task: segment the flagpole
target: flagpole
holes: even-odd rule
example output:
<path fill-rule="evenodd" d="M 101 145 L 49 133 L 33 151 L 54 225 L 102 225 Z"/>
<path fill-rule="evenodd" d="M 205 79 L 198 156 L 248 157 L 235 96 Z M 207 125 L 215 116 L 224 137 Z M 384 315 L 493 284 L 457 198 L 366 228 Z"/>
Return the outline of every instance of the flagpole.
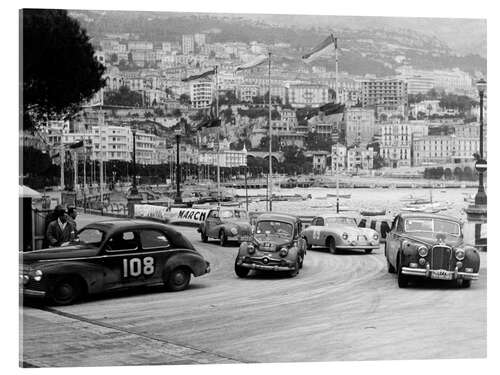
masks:
<path fill-rule="evenodd" d="M 269 69 L 268 75 L 269 81 L 269 92 L 268 90 L 269 98 L 269 164 L 268 185 L 268 189 L 269 211 L 272 211 L 272 140 L 271 105 L 271 52 L 268 53 L 269 59 L 269 65 L 268 63 Z"/>
<path fill-rule="evenodd" d="M 219 206 L 220 204 L 220 199 L 221 201 L 220 192 L 220 124 L 217 128 L 217 133 L 216 131 L 217 137 L 217 199 Z M 216 64 L 215 69 L 215 86 L 216 105 L 215 110 L 216 120 L 218 120 L 219 115 L 219 111 L 218 88 L 218 67 Z"/>
<path fill-rule="evenodd" d="M 334 43 L 335 51 L 335 102 L 338 102 L 338 96 L 339 98 L 338 89 L 338 57 L 337 42 L 337 38 L 334 38 L 332 33 L 331 35 Z M 338 139 L 336 144 L 337 148 L 336 152 L 337 156 L 336 165 L 336 212 L 339 213 L 339 156 Z"/>
<path fill-rule="evenodd" d="M 65 153 L 64 146 L 62 140 L 63 137 L 61 135 L 60 152 L 60 175 L 61 191 L 64 191 L 65 186 L 64 175 L 64 169 L 65 157 Z"/>

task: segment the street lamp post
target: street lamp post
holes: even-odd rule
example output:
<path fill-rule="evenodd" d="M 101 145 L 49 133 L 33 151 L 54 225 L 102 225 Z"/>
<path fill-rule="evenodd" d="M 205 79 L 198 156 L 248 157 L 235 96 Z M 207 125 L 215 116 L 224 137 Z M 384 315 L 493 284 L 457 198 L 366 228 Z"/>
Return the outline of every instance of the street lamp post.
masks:
<path fill-rule="evenodd" d="M 175 203 L 182 203 L 180 188 L 181 173 L 180 166 L 180 133 L 177 133 L 176 136 L 176 188 L 176 192 Z"/>
<path fill-rule="evenodd" d="M 479 154 L 481 160 L 484 160 L 483 147 L 483 129 L 484 125 L 483 116 L 483 105 L 484 93 L 486 89 L 486 82 L 484 79 L 480 79 L 477 83 L 477 87 L 479 95 L 480 101 L 480 120 L 479 118 L 480 124 L 480 140 L 479 145 L 480 149 Z M 483 178 L 483 171 L 479 169 L 479 182 L 478 191 L 475 197 L 475 205 L 487 205 L 487 198 L 484 187 Z"/>
<path fill-rule="evenodd" d="M 130 191 L 131 195 L 138 195 L 137 182 L 136 173 L 137 175 L 136 162 L 136 129 L 132 129 L 133 141 L 133 153 L 132 157 L 133 157 L 132 161 L 133 173 L 133 178 L 132 187 Z"/>

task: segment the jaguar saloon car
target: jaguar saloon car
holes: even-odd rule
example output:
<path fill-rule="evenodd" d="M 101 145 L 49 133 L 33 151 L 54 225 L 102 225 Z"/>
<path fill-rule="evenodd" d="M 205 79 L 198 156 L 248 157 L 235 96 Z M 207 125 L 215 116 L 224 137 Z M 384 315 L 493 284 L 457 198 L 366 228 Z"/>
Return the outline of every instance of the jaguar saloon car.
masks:
<path fill-rule="evenodd" d="M 20 286 L 22 293 L 26 296 L 42 297 L 57 305 L 66 305 L 74 303 L 81 297 L 106 291 L 153 285 L 164 284 L 169 291 L 179 291 L 187 288 L 191 279 L 191 275 L 200 276 L 210 272 L 210 265 L 183 235 L 170 226 L 145 220 L 116 220 L 98 222 L 88 225 L 79 231 L 76 240 L 68 246 L 20 253 Z"/>
<path fill-rule="evenodd" d="M 327 247 L 332 254 L 340 250 L 362 250 L 370 254 L 373 250 L 378 249 L 380 245 L 378 232 L 372 229 L 358 227 L 356 220 L 354 218 L 343 215 L 335 214 L 326 214 L 313 218 L 311 225 L 303 231 L 303 235 L 306 241 L 308 250 L 315 246 Z"/>
<path fill-rule="evenodd" d="M 300 219 L 292 215 L 275 213 L 263 213 L 256 220 L 253 235 L 250 241 L 241 243 L 235 262 L 235 272 L 237 276 L 243 278 L 247 276 L 251 270 L 287 272 L 291 276 L 296 276 L 302 266 L 306 252 L 305 243 L 300 234 L 302 229 L 302 223 Z"/>
<path fill-rule="evenodd" d="M 225 246 L 230 241 L 236 241 L 239 243 L 249 240 L 251 235 L 251 225 L 249 221 L 248 212 L 240 208 L 226 207 L 218 207 L 210 210 L 205 221 L 199 225 L 198 231 L 201 235 L 202 242 L 207 242 L 210 238 L 214 238 L 218 239 L 221 246 Z"/>
<path fill-rule="evenodd" d="M 462 229 L 460 221 L 452 217 L 432 214 L 403 213 L 396 217 L 387 236 L 385 255 L 387 260 L 388 272 L 397 274 L 398 284 L 401 288 L 407 287 L 412 278 L 422 278 L 444 280 L 456 280 L 458 284 L 465 288 L 470 286 L 472 280 L 477 280 L 480 266 L 480 259 L 479 254 L 475 248 L 464 243 Z"/>

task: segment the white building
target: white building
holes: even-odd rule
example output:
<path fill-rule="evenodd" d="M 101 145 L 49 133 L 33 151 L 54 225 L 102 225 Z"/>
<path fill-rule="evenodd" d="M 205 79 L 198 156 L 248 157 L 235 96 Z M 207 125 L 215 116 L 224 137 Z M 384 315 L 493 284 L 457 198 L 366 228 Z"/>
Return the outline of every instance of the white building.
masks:
<path fill-rule="evenodd" d="M 413 165 L 420 166 L 429 163 L 453 163 L 474 162 L 473 154 L 479 152 L 479 138 L 459 137 L 454 135 L 450 136 L 437 135 L 433 136 L 416 137 L 413 142 Z"/>
<path fill-rule="evenodd" d="M 395 168 L 403 166 L 411 166 L 412 162 L 411 153 L 413 138 L 419 136 L 426 136 L 428 133 L 428 128 L 427 123 L 415 121 L 416 122 L 380 124 L 380 155 L 390 167 Z"/>
<path fill-rule="evenodd" d="M 185 55 L 193 54 L 194 50 L 195 43 L 193 35 L 182 35 L 182 54 Z"/>
<path fill-rule="evenodd" d="M 201 33 L 197 33 L 195 34 L 194 35 L 194 42 L 196 46 L 196 47 L 200 47 L 206 44 L 206 34 Z"/>
<path fill-rule="evenodd" d="M 347 109 L 345 118 L 346 124 L 346 139 L 347 145 L 351 145 L 355 143 L 361 144 L 362 143 L 367 143 L 371 141 L 375 133 L 375 110 L 373 109 L 357 107 L 352 107 Z"/>
<path fill-rule="evenodd" d="M 346 166 L 347 158 L 347 147 L 339 143 L 335 143 L 337 144 L 332 145 L 331 158 L 331 169 L 332 171 L 336 171 L 338 166 L 339 171 L 341 170 L 345 170 Z"/>
<path fill-rule="evenodd" d="M 196 81 L 191 82 L 190 87 L 190 95 L 192 107 L 196 109 L 209 108 L 211 104 L 213 95 L 213 82 L 210 80 L 202 80 Z"/>
<path fill-rule="evenodd" d="M 328 102 L 328 85 L 308 84 L 291 84 L 288 91 L 288 96 L 290 105 L 297 108 L 306 107 L 317 107 Z"/>

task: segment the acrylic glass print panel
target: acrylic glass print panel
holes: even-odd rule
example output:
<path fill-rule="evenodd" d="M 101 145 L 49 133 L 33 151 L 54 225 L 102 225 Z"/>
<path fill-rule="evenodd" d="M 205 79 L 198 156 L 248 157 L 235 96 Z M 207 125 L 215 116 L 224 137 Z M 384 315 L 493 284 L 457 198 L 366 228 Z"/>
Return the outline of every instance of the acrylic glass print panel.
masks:
<path fill-rule="evenodd" d="M 367 360 L 482 358 L 486 357 L 487 184 L 487 116 L 486 19 L 408 18 L 25 9 L 21 11 L 22 113 L 20 188 L 20 366 L 35 367 L 201 364 Z"/>

